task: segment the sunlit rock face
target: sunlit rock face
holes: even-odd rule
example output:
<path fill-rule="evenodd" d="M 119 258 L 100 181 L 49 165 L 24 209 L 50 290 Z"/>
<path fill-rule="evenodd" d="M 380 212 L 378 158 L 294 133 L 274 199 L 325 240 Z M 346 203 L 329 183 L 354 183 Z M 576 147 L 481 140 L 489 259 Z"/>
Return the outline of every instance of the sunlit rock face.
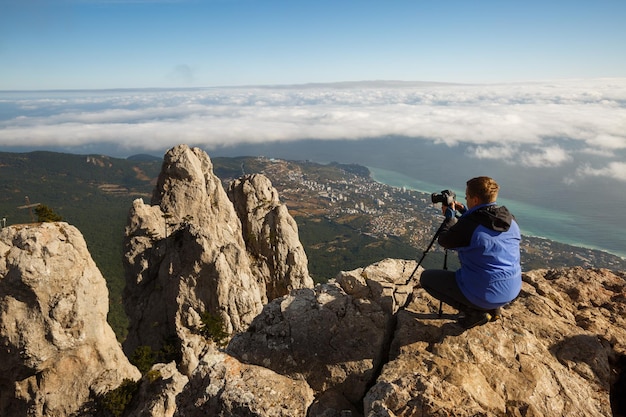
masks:
<path fill-rule="evenodd" d="M 232 182 L 228 190 L 228 194 L 242 223 L 242 230 L 247 249 L 252 259 L 252 269 L 255 275 L 265 289 L 267 299 L 272 300 L 287 294 L 293 289 L 304 288 L 312 288 L 314 284 L 309 275 L 307 257 L 299 238 L 297 225 L 286 206 L 280 202 L 278 193 L 268 178 L 261 174 L 254 174 L 245 176 Z"/>
<path fill-rule="evenodd" d="M 623 393 L 616 383 L 620 376 L 619 364 L 626 352 L 626 287 L 623 273 L 579 268 L 556 270 L 537 270 L 524 274 L 523 288 L 519 298 L 503 311 L 503 319 L 465 331 L 449 320 L 436 318 L 437 304 L 421 289 L 417 290 L 414 302 L 398 315 L 398 325 L 391 349 L 391 357 L 375 384 L 365 397 L 364 406 L 367 415 L 514 415 L 559 416 L 567 415 L 598 416 L 612 415 L 611 400 L 614 408 L 624 410 Z"/>
<path fill-rule="evenodd" d="M 129 334 L 124 344 L 126 352 L 130 354 L 139 346 L 146 345 L 157 351 L 174 338 L 178 341 L 184 369 L 187 375 L 194 369 L 207 347 L 195 330 L 202 325 L 203 313 L 220 317 L 228 333 L 244 331 L 269 299 L 287 294 L 293 288 L 312 287 L 313 283 L 308 273 L 306 256 L 298 238 L 295 222 L 278 200 L 277 193 L 266 178 L 258 177 L 237 182 L 231 189 L 232 202 L 218 177 L 214 175 L 211 160 L 204 151 L 179 144 L 166 153 L 150 205 L 139 199 L 134 202 L 129 214 L 125 235 L 125 257 L 126 285 L 124 301 L 130 324 Z M 249 237 L 253 232 L 258 239 L 252 242 Z"/>
<path fill-rule="evenodd" d="M 9 226 L 0 231 L 0 416 L 69 416 L 76 412 L 91 395 L 106 392 L 116 387 L 125 379 L 139 380 L 140 372 L 130 364 L 107 321 L 109 303 L 106 282 L 89 254 L 84 238 L 75 227 L 61 222 Z"/>

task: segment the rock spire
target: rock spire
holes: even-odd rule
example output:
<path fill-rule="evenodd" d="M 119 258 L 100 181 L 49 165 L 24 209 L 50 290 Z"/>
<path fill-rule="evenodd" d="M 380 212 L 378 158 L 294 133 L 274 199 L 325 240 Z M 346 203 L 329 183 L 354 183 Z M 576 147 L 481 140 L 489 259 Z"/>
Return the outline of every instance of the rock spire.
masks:
<path fill-rule="evenodd" d="M 126 274 L 125 305 L 131 324 L 128 337 L 124 344 L 126 352 L 131 352 L 139 346 L 146 345 L 160 351 L 169 340 L 178 339 L 184 367 L 190 373 L 206 347 L 194 330 L 201 327 L 203 315 L 209 314 L 222 320 L 228 333 L 244 331 L 268 300 L 286 294 L 292 288 L 310 287 L 314 284 L 308 274 L 306 257 L 298 238 L 295 223 L 278 199 L 277 194 L 267 179 L 260 176 L 237 182 L 231 189 L 232 203 L 218 178 L 214 175 L 211 160 L 203 150 L 180 145 L 168 150 L 149 206 L 139 199 L 133 202 L 125 233 L 125 266 Z M 253 233 L 258 239 L 253 241 L 250 237 Z"/>

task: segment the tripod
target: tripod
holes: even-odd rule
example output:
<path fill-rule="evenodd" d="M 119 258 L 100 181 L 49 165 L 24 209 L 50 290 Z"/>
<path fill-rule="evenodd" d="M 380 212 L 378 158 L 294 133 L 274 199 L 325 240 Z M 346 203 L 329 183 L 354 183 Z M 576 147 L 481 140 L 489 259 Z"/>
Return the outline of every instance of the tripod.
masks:
<path fill-rule="evenodd" d="M 442 230 L 446 220 L 444 220 L 437 230 L 426 249 L 424 251 L 415 268 L 405 283 L 406 286 L 413 279 L 414 275 L 420 267 L 422 262 L 438 237 Z M 403 309 L 407 307 L 411 302 L 413 298 L 413 292 L 410 293 L 405 302 L 401 307 Z M 443 267 L 444 270 L 447 270 L 448 249 L 445 249 Z M 440 301 L 438 314 L 440 318 L 442 314 L 443 301 Z"/>

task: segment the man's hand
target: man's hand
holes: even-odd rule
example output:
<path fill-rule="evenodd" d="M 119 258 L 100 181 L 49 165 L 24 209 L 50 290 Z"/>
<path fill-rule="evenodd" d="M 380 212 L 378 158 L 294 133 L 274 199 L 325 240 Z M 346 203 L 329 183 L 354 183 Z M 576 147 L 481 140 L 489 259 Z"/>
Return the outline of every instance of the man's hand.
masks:
<path fill-rule="evenodd" d="M 454 207 L 455 207 L 454 201 L 451 206 L 447 206 L 442 204 L 442 214 L 447 218 L 454 218 L 455 216 L 455 211 Z"/>
<path fill-rule="evenodd" d="M 465 206 L 461 203 L 457 201 L 455 201 L 449 206 L 442 204 L 442 213 L 446 218 L 450 218 L 455 217 L 455 210 L 459 210 L 462 212 L 466 211 L 465 210 Z"/>

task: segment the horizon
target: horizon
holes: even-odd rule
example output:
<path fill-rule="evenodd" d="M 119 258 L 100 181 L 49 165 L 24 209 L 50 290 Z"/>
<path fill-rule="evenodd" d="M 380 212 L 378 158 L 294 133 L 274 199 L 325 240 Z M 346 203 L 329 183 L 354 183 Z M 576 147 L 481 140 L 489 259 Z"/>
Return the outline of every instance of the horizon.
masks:
<path fill-rule="evenodd" d="M 573 77 L 546 79 L 502 81 L 464 82 L 385 79 L 359 80 L 349 80 L 325 82 L 307 82 L 291 84 L 226 85 L 182 87 L 127 87 L 95 88 L 29 89 L 0 89 L 0 93 L 54 93 L 107 92 L 111 93 L 120 92 L 144 92 L 191 91 L 216 90 L 222 89 L 226 90 L 259 89 L 298 89 L 327 88 L 346 89 L 362 87 L 373 88 L 398 88 L 402 87 L 415 88 L 444 86 L 451 87 L 472 87 L 483 86 L 488 87 L 530 85 L 569 83 L 576 82 L 610 81 L 614 80 L 618 82 L 626 78 L 616 76 L 612 77 L 599 77 L 581 78 Z"/>

